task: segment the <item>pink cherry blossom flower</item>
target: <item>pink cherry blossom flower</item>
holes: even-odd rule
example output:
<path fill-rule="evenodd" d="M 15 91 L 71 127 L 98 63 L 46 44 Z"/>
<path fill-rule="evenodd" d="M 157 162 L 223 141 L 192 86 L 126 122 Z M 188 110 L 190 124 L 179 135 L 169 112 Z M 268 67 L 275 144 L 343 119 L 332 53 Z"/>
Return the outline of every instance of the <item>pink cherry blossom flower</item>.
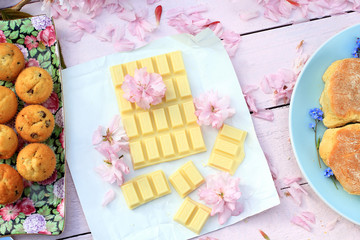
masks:
<path fill-rule="evenodd" d="M 38 47 L 38 43 L 36 37 L 31 35 L 29 35 L 25 37 L 24 42 L 26 46 L 27 49 L 28 47 L 28 50 L 32 50 L 30 49 Z"/>
<path fill-rule="evenodd" d="M 38 33 L 37 40 L 43 43 L 44 45 L 49 47 L 53 45 L 56 41 L 56 35 L 55 30 L 53 25 L 49 26 L 48 25 L 45 29 Z"/>
<path fill-rule="evenodd" d="M 56 209 L 60 214 L 61 217 L 64 217 L 64 199 L 62 199 L 60 204 L 58 205 Z"/>
<path fill-rule="evenodd" d="M 113 119 L 109 127 L 105 129 L 103 126 L 99 126 L 97 130 L 93 133 L 92 144 L 97 146 L 95 148 L 107 158 L 110 154 L 118 155 L 120 151 L 128 151 L 128 138 L 126 134 L 124 129 L 121 124 L 121 120 L 119 115 L 116 115 Z"/>
<path fill-rule="evenodd" d="M 195 115 L 197 116 L 199 125 L 210 125 L 214 128 L 220 129 L 223 125 L 225 120 L 235 114 L 235 109 L 230 108 L 230 99 L 228 96 L 224 97 L 219 97 L 217 92 L 209 91 L 202 94 L 197 98 L 194 99 L 195 109 L 196 107 Z"/>
<path fill-rule="evenodd" d="M 240 179 L 238 178 L 231 178 L 229 174 L 224 172 L 212 175 L 210 175 L 206 180 L 206 187 L 201 187 L 198 191 L 199 198 L 212 208 L 211 216 L 218 214 L 218 218 L 219 224 L 223 224 L 232 216 L 238 216 L 243 210 L 241 203 L 237 201 L 241 196 L 239 185 Z"/>
<path fill-rule="evenodd" d="M 103 180 L 112 184 L 116 182 L 117 186 L 121 186 L 125 180 L 123 173 L 124 174 L 128 174 L 129 172 L 129 167 L 125 164 L 123 160 L 123 156 L 122 155 L 119 159 L 116 155 L 110 153 L 106 160 L 104 160 L 104 164 L 101 165 L 95 168 L 95 170 L 103 179 Z"/>
<path fill-rule="evenodd" d="M 55 114 L 59 107 L 59 101 L 58 94 L 56 92 L 52 92 L 49 98 L 43 103 L 42 102 L 42 106 L 47 107 L 45 108 L 49 109 L 52 114 Z"/>
<path fill-rule="evenodd" d="M 16 207 L 20 209 L 18 210 L 23 213 L 27 216 L 30 215 L 36 211 L 34 204 L 32 200 L 26 197 L 16 203 Z"/>
<path fill-rule="evenodd" d="M 20 211 L 19 207 L 15 205 L 11 204 L 8 204 L 4 206 L 6 207 L 1 208 L 0 211 L 0 215 L 4 221 L 8 221 L 13 220 L 19 215 Z"/>
<path fill-rule="evenodd" d="M 39 62 L 35 59 L 33 58 L 31 58 L 27 60 L 25 64 L 25 67 L 30 67 L 35 66 L 39 67 L 40 66 Z"/>
<path fill-rule="evenodd" d="M 6 43 L 6 38 L 3 31 L 1 29 L 0 31 L 0 43 Z"/>
<path fill-rule="evenodd" d="M 110 189 L 105 195 L 103 200 L 102 205 L 104 207 L 106 206 L 115 199 L 115 195 L 116 197 L 114 190 Z"/>
<path fill-rule="evenodd" d="M 140 107 L 144 109 L 149 109 L 151 105 L 155 105 L 161 103 L 166 91 L 166 86 L 162 79 L 161 75 L 156 73 L 148 73 L 144 67 L 140 69 L 135 69 L 134 77 L 127 75 L 125 76 L 125 80 L 123 83 L 122 88 L 124 92 L 124 98 L 133 103 L 135 103 Z"/>

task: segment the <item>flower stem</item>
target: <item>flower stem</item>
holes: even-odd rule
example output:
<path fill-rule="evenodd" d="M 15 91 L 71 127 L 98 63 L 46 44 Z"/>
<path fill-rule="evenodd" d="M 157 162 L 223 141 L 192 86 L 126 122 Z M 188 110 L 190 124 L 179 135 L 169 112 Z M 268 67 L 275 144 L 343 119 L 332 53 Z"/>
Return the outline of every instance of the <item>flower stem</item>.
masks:
<path fill-rule="evenodd" d="M 338 189 L 334 176 L 331 176 L 331 180 L 332 180 L 337 190 L 338 190 Z"/>
<path fill-rule="evenodd" d="M 315 144 L 317 155 L 319 166 L 321 168 L 320 156 L 319 151 L 319 146 L 317 138 L 317 128 L 318 122 L 316 119 L 315 124 L 315 129 L 314 127 L 315 136 Z"/>

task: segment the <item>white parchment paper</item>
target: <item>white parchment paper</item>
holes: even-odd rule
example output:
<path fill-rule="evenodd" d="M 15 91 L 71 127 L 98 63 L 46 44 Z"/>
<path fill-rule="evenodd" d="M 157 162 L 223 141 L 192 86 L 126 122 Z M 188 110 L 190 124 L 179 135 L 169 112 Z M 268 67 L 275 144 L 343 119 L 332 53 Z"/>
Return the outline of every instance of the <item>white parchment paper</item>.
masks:
<path fill-rule="evenodd" d="M 201 233 L 204 234 L 235 223 L 279 204 L 279 199 L 265 158 L 256 136 L 250 115 L 234 70 L 231 62 L 220 40 L 215 36 L 211 30 L 207 29 L 195 36 L 184 34 L 177 35 L 157 40 L 144 47 L 128 53 L 118 53 L 65 69 L 63 73 L 63 82 L 66 125 L 66 157 L 86 218 L 94 239 L 116 240 L 121 239 L 131 240 L 164 239 L 187 239 L 197 236 L 192 231 L 173 221 L 173 217 L 183 200 L 171 186 L 172 193 L 141 206 L 133 210 L 129 210 L 119 187 L 105 182 L 95 173 L 94 168 L 102 163 L 103 158 L 93 147 L 91 143 L 92 135 L 99 125 L 107 126 L 115 115 L 119 113 L 109 70 L 110 66 L 165 53 L 178 50 L 182 51 L 184 61 L 193 97 L 197 97 L 206 90 L 217 90 L 221 96 L 227 95 L 231 97 L 231 106 L 236 109 L 236 114 L 225 122 L 248 132 L 245 144 L 245 159 L 236 171 L 235 176 L 241 179 L 242 201 L 244 205 L 244 210 L 238 217 L 231 217 L 225 225 L 218 225 L 217 215 L 208 220 Z M 161 169 L 165 172 L 167 177 L 187 161 L 192 160 L 205 177 L 218 171 L 206 165 L 218 131 L 209 127 L 202 126 L 203 137 L 207 148 L 206 152 L 181 159 L 144 168 L 126 175 L 126 181 L 139 175 Z M 111 187 L 116 193 L 117 198 L 106 207 L 101 206 L 104 195 Z M 199 202 L 196 190 L 188 196 Z M 130 156 L 126 156 L 126 162 L 131 166 Z M 67 206 L 67 211 L 71 211 L 71 206 Z"/>

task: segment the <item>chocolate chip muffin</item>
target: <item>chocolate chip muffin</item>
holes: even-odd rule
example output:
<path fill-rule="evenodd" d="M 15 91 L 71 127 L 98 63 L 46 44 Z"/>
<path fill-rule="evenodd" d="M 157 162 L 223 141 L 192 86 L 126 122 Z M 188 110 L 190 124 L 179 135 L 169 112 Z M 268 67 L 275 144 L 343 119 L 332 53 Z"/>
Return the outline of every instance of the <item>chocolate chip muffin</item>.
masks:
<path fill-rule="evenodd" d="M 16 167 L 20 175 L 27 180 L 32 181 L 42 181 L 50 177 L 53 173 L 55 169 L 56 165 L 56 158 L 54 153 L 52 149 L 46 145 L 41 143 L 31 143 L 23 148 L 19 153 L 17 157 L 17 163 Z"/>
<path fill-rule="evenodd" d="M 54 118 L 52 114 L 48 109 L 43 106 L 39 105 L 29 105 L 21 110 L 17 115 L 15 123 L 15 127 L 19 135 L 25 140 L 31 142 L 40 142 L 44 141 L 49 138 L 54 128 L 55 123 Z"/>
<path fill-rule="evenodd" d="M 15 83 L 15 90 L 20 99 L 29 104 L 38 104 L 42 103 L 48 99 L 51 94 L 53 90 L 53 81 L 51 75 L 45 70 L 39 67 L 28 67 L 23 70 L 19 75 Z"/>
<path fill-rule="evenodd" d="M 0 204 L 4 205 L 12 203 L 16 201 L 21 197 L 24 187 L 23 180 L 22 178 L 16 170 L 9 165 L 7 164 L 0 164 Z"/>
<path fill-rule="evenodd" d="M 15 45 L 10 43 L 0 43 L 0 80 L 8 81 L 12 81 L 16 79 L 16 78 L 25 66 L 25 60 L 23 55 L 19 48 Z"/>
<path fill-rule="evenodd" d="M 5 125 L 0 124 L 0 159 L 9 159 L 15 152 L 17 148 L 18 144 L 18 139 L 16 134 L 14 130 L 11 128 Z"/>
<path fill-rule="evenodd" d="M 8 88 L 3 86 L 0 86 L 0 123 L 5 123 L 12 119 L 15 115 L 17 111 L 18 104 L 17 99 L 15 93 Z"/>

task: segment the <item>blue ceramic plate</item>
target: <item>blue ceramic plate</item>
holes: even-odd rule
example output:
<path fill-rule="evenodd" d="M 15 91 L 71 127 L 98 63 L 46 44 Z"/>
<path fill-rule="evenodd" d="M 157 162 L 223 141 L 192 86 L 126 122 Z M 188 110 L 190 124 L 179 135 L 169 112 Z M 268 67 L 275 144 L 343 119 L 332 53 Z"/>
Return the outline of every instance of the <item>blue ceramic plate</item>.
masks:
<path fill-rule="evenodd" d="M 334 61 L 345 58 L 351 58 L 357 37 L 360 37 L 360 25 L 356 25 L 337 34 L 322 45 L 313 55 L 308 61 L 298 79 L 292 96 L 290 108 L 290 136 L 295 155 L 301 170 L 310 185 L 323 201 L 329 205 L 334 210 L 344 217 L 353 222 L 360 225 L 360 196 L 349 195 L 337 181 L 338 191 L 335 187 L 331 179 L 324 177 L 322 172 L 327 168 L 322 162 L 322 168 L 319 168 L 315 146 L 314 134 L 313 130 L 309 127 L 309 123 L 314 122 L 309 115 L 309 109 L 316 107 L 320 108 L 319 99 L 324 87 L 322 76 L 329 65 Z M 321 123 L 318 132 L 321 137 L 326 129 Z"/>

